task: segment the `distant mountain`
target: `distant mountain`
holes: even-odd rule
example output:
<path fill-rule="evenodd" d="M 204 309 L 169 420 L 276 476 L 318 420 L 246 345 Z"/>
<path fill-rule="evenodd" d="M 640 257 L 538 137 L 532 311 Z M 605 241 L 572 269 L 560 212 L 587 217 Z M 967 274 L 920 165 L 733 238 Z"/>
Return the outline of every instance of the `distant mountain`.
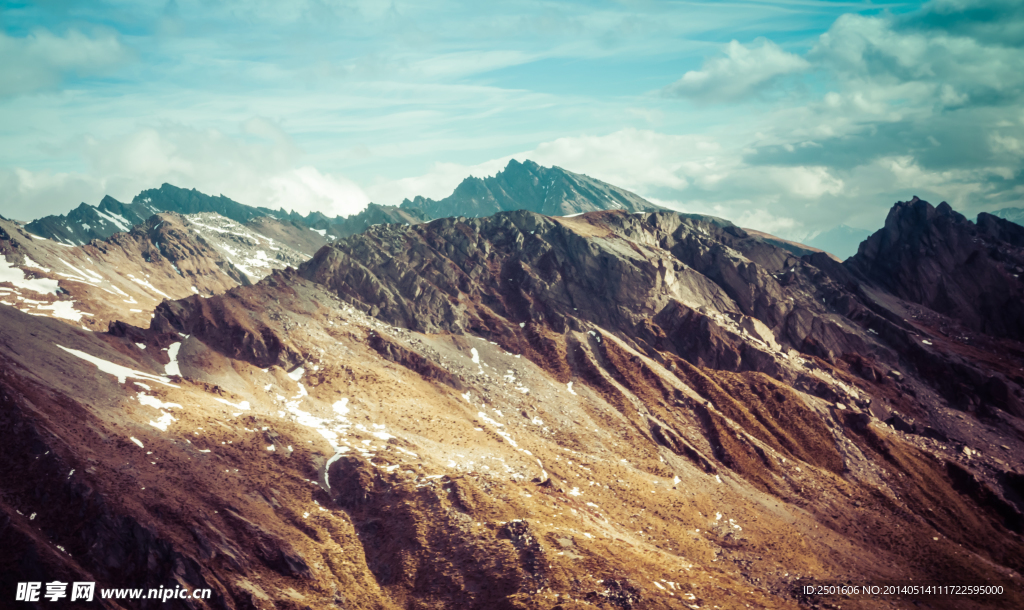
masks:
<path fill-rule="evenodd" d="M 871 231 L 852 227 L 842 224 L 805 241 L 806 245 L 823 250 L 842 259 L 848 258 L 856 254 L 861 242 L 871 235 Z"/>
<path fill-rule="evenodd" d="M 403 224 L 421 222 L 427 219 L 420 210 L 370 204 L 363 211 L 348 217 L 337 216 L 332 218 L 319 212 L 312 212 L 304 216 L 296 212 L 245 205 L 222 195 L 210 196 L 194 189 L 184 189 L 165 183 L 159 188 L 142 191 L 130 204 L 123 203 L 108 195 L 96 207 L 83 203 L 66 215 L 53 215 L 38 219 L 25 225 L 25 229 L 35 235 L 70 245 L 83 245 L 95 239 L 105 239 L 118 232 L 127 232 L 156 213 L 169 212 L 185 215 L 214 213 L 241 224 L 256 223 L 250 228 L 268 237 L 284 240 L 290 247 L 310 254 L 332 239 L 356 234 L 375 224 Z M 310 230 L 320 234 L 320 240 L 301 237 L 301 231 Z M 316 246 L 310 252 L 310 241 Z"/>
<path fill-rule="evenodd" d="M 148 203 L 124 204 L 108 195 L 103 198 L 97 207 L 82 203 L 66 215 L 51 215 L 32 221 L 25 226 L 26 230 L 32 234 L 70 245 L 83 245 L 94 239 L 104 239 L 118 232 L 126 232 L 161 210 Z"/>
<path fill-rule="evenodd" d="M 801 256 L 810 255 L 819 252 L 824 252 L 821 249 L 810 247 L 805 244 L 783 239 L 771 234 L 748 228 L 743 228 L 747 233 L 760 238 L 764 241 L 772 245 L 787 251 L 797 256 Z M 832 255 L 837 261 L 842 261 L 833 255 Z M 832 253 L 825 252 L 827 255 Z"/>
<path fill-rule="evenodd" d="M 327 218 L 314 224 L 308 223 L 310 227 L 316 230 L 325 230 L 327 235 L 335 238 L 351 236 L 363 232 L 371 226 L 379 224 L 415 224 L 429 220 L 420 209 L 412 208 L 401 208 L 397 206 L 386 206 L 371 203 L 362 211 L 346 218 L 327 219 Z"/>
<path fill-rule="evenodd" d="M 83 245 L 94 239 L 105 239 L 118 232 L 128 232 L 135 226 L 144 222 L 155 213 L 170 212 L 186 215 L 204 213 L 216 213 L 242 224 L 258 216 L 284 216 L 283 210 L 278 212 L 265 208 L 256 208 L 239 203 L 221 195 L 213 197 L 192 189 L 183 189 L 166 183 L 157 189 L 148 189 L 136 196 L 130 204 L 125 204 L 108 195 L 96 207 L 83 203 L 66 215 L 50 215 L 29 223 L 24 227 L 32 234 L 72 245 Z"/>
<path fill-rule="evenodd" d="M 142 191 L 127 205 L 108 195 L 96 206 L 83 203 L 66 215 L 49 215 L 24 225 L 29 233 L 71 245 L 83 245 L 95 239 L 105 239 L 118 232 L 126 232 L 157 213 L 168 212 L 186 215 L 215 213 L 241 224 L 255 223 L 251 229 L 278 240 L 289 234 L 294 240 L 285 243 L 298 250 L 309 253 L 311 247 L 319 247 L 332 240 L 357 234 L 376 224 L 413 224 L 437 218 L 461 216 L 489 216 L 502 211 L 522 209 L 553 216 L 564 216 L 599 210 L 654 211 L 663 209 L 630 192 L 597 180 L 556 167 L 546 168 L 528 160 L 522 164 L 512 159 L 504 171 L 485 179 L 470 177 L 463 181 L 450 196 L 439 201 L 418 197 L 411 201 L 407 199 L 399 206 L 387 206 L 370 203 L 363 211 L 348 217 L 336 216 L 332 218 L 319 212 L 311 212 L 304 216 L 294 211 L 276 210 L 243 204 L 222 195 L 211 196 L 194 189 L 185 189 L 165 183 L 158 188 Z M 300 235 L 305 228 L 320 233 L 321 240 Z M 254 221 L 269 217 L 277 222 Z"/>
<path fill-rule="evenodd" d="M 35 238 L 17 223 L 0 220 L 0 304 L 11 306 L 31 315 L 58 318 L 96 332 L 106 331 L 110 323 L 118 320 L 134 324 L 148 324 L 154 309 L 163 299 L 178 299 L 193 295 L 209 296 L 222 293 L 233 287 L 257 281 L 273 270 L 300 263 L 305 257 L 286 248 L 271 249 L 268 245 L 258 245 L 266 251 L 261 257 L 255 248 L 245 248 L 247 242 L 256 240 L 244 235 L 237 224 L 216 215 L 188 217 L 164 213 L 151 216 L 128 231 L 119 231 L 108 238 L 77 247 L 50 240 Z"/>
<path fill-rule="evenodd" d="M 245 205 L 222 195 L 214 196 L 207 195 L 194 189 L 184 189 L 165 183 L 160 188 L 144 190 L 133 199 L 133 204 L 144 204 L 165 212 L 174 212 L 185 215 L 214 212 L 239 223 L 244 223 L 256 217 L 267 215 L 276 217 L 284 215 L 283 210 L 276 212 L 268 208 Z"/>
<path fill-rule="evenodd" d="M 504 170 L 492 177 L 484 178 L 468 177 L 449 196 L 439 201 L 421 197 L 402 201 L 402 210 L 419 210 L 428 218 L 459 217 L 486 217 L 503 211 L 524 210 L 550 216 L 565 216 L 600 210 L 621 210 L 629 212 L 655 211 L 664 209 L 633 193 L 581 174 L 570 172 L 559 167 L 543 167 L 532 161 L 519 162 L 512 159 Z"/>
<path fill-rule="evenodd" d="M 1024 208 L 1005 208 L 1003 209 L 992 212 L 991 215 L 1001 218 L 1020 225 L 1024 225 Z"/>

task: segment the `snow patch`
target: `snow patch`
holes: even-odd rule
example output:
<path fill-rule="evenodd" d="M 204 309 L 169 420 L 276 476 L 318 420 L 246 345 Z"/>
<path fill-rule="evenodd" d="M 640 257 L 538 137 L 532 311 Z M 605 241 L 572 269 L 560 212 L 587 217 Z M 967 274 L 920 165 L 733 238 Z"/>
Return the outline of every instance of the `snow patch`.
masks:
<path fill-rule="evenodd" d="M 349 414 L 349 410 L 347 406 L 348 398 L 344 398 L 339 401 L 337 401 L 332 405 L 332 409 L 338 414 L 343 416 Z"/>
<path fill-rule="evenodd" d="M 101 371 L 113 375 L 118 378 L 118 383 L 124 384 L 127 377 L 156 382 L 171 387 L 178 387 L 170 382 L 167 377 L 146 373 L 128 368 L 96 357 L 81 351 L 54 344 L 59 348 L 77 357 L 87 361 L 95 365 Z"/>
<path fill-rule="evenodd" d="M 214 400 L 223 404 L 234 407 L 241 410 L 250 410 L 251 408 L 250 404 L 247 400 L 236 404 L 231 402 L 224 399 L 214 397 Z"/>
<path fill-rule="evenodd" d="M 22 269 L 8 262 L 5 257 L 0 256 L 0 282 L 8 282 L 12 284 L 16 287 L 42 294 L 58 294 L 58 281 L 50 279 L 27 279 L 26 275 Z"/>
<path fill-rule="evenodd" d="M 181 342 L 177 342 L 169 346 L 168 350 L 169 362 L 165 367 L 165 373 L 169 375 L 181 375 L 179 366 L 177 360 L 177 355 L 181 345 Z"/>

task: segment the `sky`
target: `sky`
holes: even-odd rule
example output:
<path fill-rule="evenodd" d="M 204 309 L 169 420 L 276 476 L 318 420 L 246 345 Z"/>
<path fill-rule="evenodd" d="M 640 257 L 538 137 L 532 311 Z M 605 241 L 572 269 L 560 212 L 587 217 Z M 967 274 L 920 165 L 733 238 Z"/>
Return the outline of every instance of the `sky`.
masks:
<path fill-rule="evenodd" d="M 940 0 L 925 3 L 804 0 L 734 2 L 514 0 L 499 2 L 413 1 L 128 0 L 0 2 L 0 214 L 25 221 L 111 196 L 123 201 L 165 182 L 254 205 L 349 216 L 372 202 L 393 205 L 417 195 L 444 198 L 464 177 L 494 175 L 512 158 L 562 167 L 622 186 L 671 209 L 716 215 L 791 239 L 805 239 L 839 224 L 865 229 L 879 228 L 893 202 L 917 195 L 934 203 L 944 200 L 966 214 L 1024 205 L 1024 1 Z"/>

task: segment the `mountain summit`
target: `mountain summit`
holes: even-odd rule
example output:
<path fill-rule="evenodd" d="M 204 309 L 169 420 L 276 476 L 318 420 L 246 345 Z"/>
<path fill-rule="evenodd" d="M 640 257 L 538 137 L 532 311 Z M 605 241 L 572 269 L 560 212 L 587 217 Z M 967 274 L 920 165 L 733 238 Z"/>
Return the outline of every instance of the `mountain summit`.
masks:
<path fill-rule="evenodd" d="M 504 170 L 489 178 L 467 177 L 450 196 L 438 201 L 421 197 L 403 201 L 401 209 L 418 209 L 431 218 L 454 217 L 486 217 L 503 211 L 524 210 L 550 216 L 565 216 L 600 210 L 621 210 L 629 212 L 655 211 L 664 209 L 633 193 L 587 176 L 571 172 L 556 166 L 548 168 L 529 160 L 522 163 L 512 159 Z"/>

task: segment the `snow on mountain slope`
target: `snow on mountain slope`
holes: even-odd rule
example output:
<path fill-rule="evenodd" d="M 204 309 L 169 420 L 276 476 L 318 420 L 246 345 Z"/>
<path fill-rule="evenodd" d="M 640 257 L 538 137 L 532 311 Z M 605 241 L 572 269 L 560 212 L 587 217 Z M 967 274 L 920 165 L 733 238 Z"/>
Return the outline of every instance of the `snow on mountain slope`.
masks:
<path fill-rule="evenodd" d="M 222 258 L 244 273 L 254 283 L 276 269 L 283 269 L 289 266 L 296 267 L 310 257 L 305 254 L 295 250 L 281 242 L 257 232 L 249 227 L 215 213 L 202 213 L 184 216 L 185 226 L 192 231 L 219 253 Z"/>

